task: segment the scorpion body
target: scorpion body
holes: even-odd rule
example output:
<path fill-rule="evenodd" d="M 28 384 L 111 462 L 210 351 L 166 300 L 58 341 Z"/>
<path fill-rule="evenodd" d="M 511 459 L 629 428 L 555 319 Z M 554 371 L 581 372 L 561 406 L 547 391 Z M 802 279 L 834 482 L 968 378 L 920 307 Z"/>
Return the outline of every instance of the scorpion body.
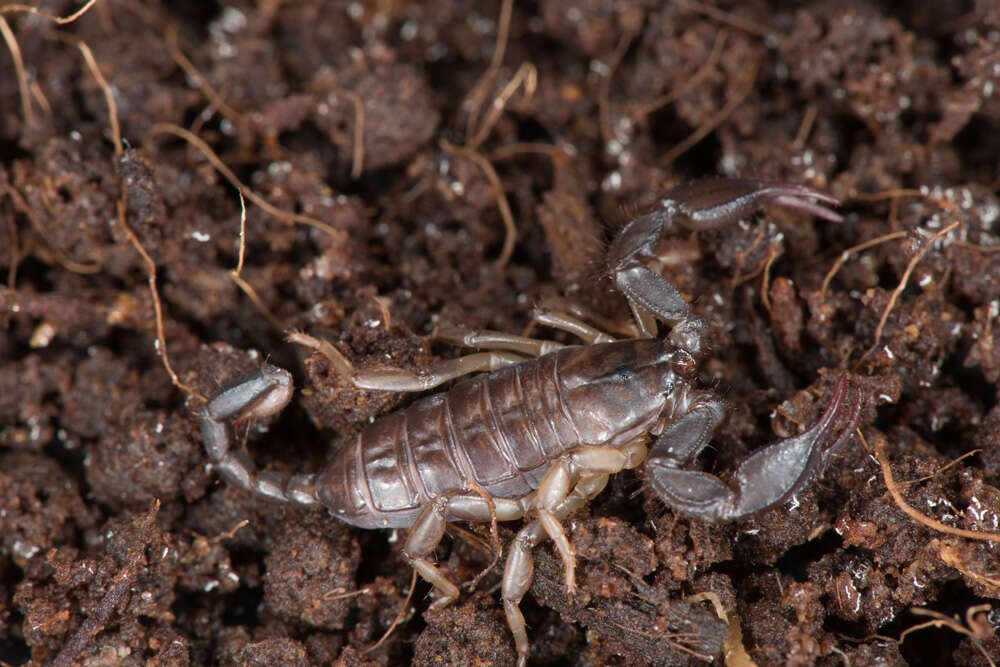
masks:
<path fill-rule="evenodd" d="M 451 335 L 459 343 L 492 351 L 444 361 L 419 374 L 395 368 L 357 371 L 332 345 L 299 333 L 291 338 L 324 353 L 356 387 L 397 391 L 425 390 L 470 373 L 487 371 L 462 380 L 447 391 L 423 397 L 401 411 L 377 420 L 341 443 L 323 472 L 288 477 L 272 471 L 258 472 L 243 452 L 232 447 L 232 421 L 278 413 L 293 397 L 290 373 L 268 364 L 216 395 L 203 409 L 200 421 L 207 452 L 226 481 L 268 500 L 324 506 L 343 521 L 365 528 L 410 528 L 402 554 L 440 593 L 433 606 L 447 605 L 460 591 L 430 560 L 449 520 L 488 521 L 530 517 L 510 546 L 502 583 L 502 598 L 522 666 L 530 651 L 525 622 L 517 605 L 532 583 L 534 546 L 551 537 L 564 563 L 567 592 L 575 589 L 575 556 L 560 521 L 602 490 L 611 474 L 646 463 L 646 480 L 664 502 L 687 516 L 708 521 L 726 521 L 759 512 L 785 501 L 822 470 L 852 436 L 864 400 L 858 395 L 849 409 L 847 376 L 840 377 L 824 415 L 809 430 L 758 450 L 741 463 L 728 482 L 688 467 L 709 442 L 712 432 L 725 416 L 725 403 L 712 393 L 697 388 L 695 371 L 706 323 L 693 315 L 677 289 L 645 267 L 663 231 L 675 222 L 699 230 L 738 220 L 768 203 L 838 221 L 836 213 L 807 199 L 837 204 L 831 196 L 804 186 L 721 179 L 687 184 L 666 194 L 656 208 L 627 224 L 611 247 L 610 274 L 628 300 L 644 338 L 617 341 L 572 316 L 544 313 L 541 322 L 579 334 L 588 345 L 567 346 L 495 332 L 469 332 Z M 655 337 L 657 319 L 673 326 L 666 341 Z M 837 432 L 834 426 L 847 414 L 846 426 Z"/>
<path fill-rule="evenodd" d="M 342 445 L 344 453 L 325 470 L 317 481 L 317 499 L 347 523 L 366 528 L 411 526 L 423 508 L 439 497 L 466 494 L 471 480 L 490 498 L 520 499 L 537 490 L 550 465 L 573 448 L 583 445 L 618 448 L 648 431 L 667 401 L 678 403 L 679 393 L 645 393 L 646 386 L 631 381 L 639 372 L 648 372 L 651 385 L 672 388 L 676 381 L 670 367 L 671 351 L 658 340 L 631 340 L 586 347 L 574 346 L 462 381 L 449 391 L 421 398 L 405 409 L 372 423 Z M 594 420 L 584 411 L 594 387 L 581 390 L 580 384 L 600 382 L 601 378 L 582 378 L 581 368 L 626 369 L 606 381 L 625 383 L 618 419 L 615 423 Z"/>

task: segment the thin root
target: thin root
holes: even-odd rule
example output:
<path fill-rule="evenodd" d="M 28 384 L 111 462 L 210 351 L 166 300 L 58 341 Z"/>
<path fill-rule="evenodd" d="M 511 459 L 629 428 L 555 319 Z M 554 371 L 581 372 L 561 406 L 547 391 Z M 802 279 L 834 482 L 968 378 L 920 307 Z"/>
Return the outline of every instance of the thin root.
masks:
<path fill-rule="evenodd" d="M 512 256 L 517 236 L 517 228 L 501 181 L 494 168 L 487 158 L 480 153 L 466 147 L 456 145 L 442 138 L 440 145 L 445 151 L 465 156 L 477 164 L 483 171 L 494 190 L 497 206 L 505 227 L 505 238 L 501 253 L 494 265 L 498 269 L 502 269 L 509 261 Z"/>
<path fill-rule="evenodd" d="M 108 107 L 112 141 L 114 148 L 114 156 L 120 159 L 123 154 L 123 146 L 117 112 L 117 108 L 112 89 L 102 74 L 89 46 L 80 40 L 77 44 L 91 72 L 101 89 Z"/>
<path fill-rule="evenodd" d="M 894 480 L 889 462 L 885 452 L 885 438 L 879 438 L 873 445 L 874 454 L 881 468 L 886 486 L 894 501 L 901 510 L 913 519 L 933 530 L 952 535 L 972 539 L 996 542 L 1000 542 L 1000 533 L 966 530 L 947 525 L 923 514 L 908 504 L 903 497 L 898 485 Z M 864 436 L 859 433 L 867 448 Z"/>
<path fill-rule="evenodd" d="M 630 114 L 630 118 L 634 123 L 643 119 L 652 113 L 672 102 L 680 97 L 706 77 L 714 70 L 721 56 L 723 48 L 728 38 L 728 31 L 720 30 L 717 35 L 710 54 L 706 60 L 693 75 L 678 86 L 674 87 L 669 93 L 662 95 L 651 101 L 640 106 Z"/>
<path fill-rule="evenodd" d="M 127 222 L 127 191 L 123 185 L 121 198 L 118 203 L 118 221 L 134 246 L 145 262 L 147 269 L 148 283 L 154 307 L 157 341 L 157 349 L 161 356 L 162 363 L 171 380 L 172 384 L 188 394 L 197 398 L 203 402 L 208 402 L 207 398 L 198 391 L 181 381 L 169 360 L 164 329 L 162 306 L 158 293 L 156 273 L 157 266 Z"/>
<path fill-rule="evenodd" d="M 742 104 L 746 97 L 752 92 L 759 68 L 760 63 L 755 61 L 747 66 L 743 72 L 746 79 L 743 85 L 738 92 L 722 109 L 700 126 L 687 137 L 671 149 L 660 162 L 658 166 L 665 167 L 669 165 L 695 145 L 711 132 Z"/>
<path fill-rule="evenodd" d="M 490 111 L 472 138 L 465 145 L 471 150 L 476 150 L 489 135 L 511 99 L 518 88 L 523 87 L 525 98 L 530 100 L 537 88 L 537 69 L 534 64 L 527 62 L 522 64 L 508 83 L 492 102 Z"/>
<path fill-rule="evenodd" d="M 154 309 L 157 337 L 156 344 L 164 367 L 174 385 L 186 393 L 207 402 L 207 399 L 193 388 L 182 382 L 170 363 L 164 330 L 162 306 L 158 293 L 156 273 L 158 267 L 127 222 L 127 187 L 123 179 L 121 186 L 121 195 L 117 204 L 118 220 L 131 242 L 146 264 L 149 287 Z M 120 157 L 123 150 L 114 97 L 107 82 L 101 74 L 90 50 L 82 40 L 78 45 L 95 78 L 103 90 L 108 107 L 111 128 L 116 157 Z"/>
<path fill-rule="evenodd" d="M 772 310 L 769 293 L 771 268 L 778 255 L 774 245 L 769 246 L 769 254 L 765 261 L 761 291 L 761 301 L 770 314 Z"/>
<path fill-rule="evenodd" d="M 876 351 L 879 345 L 884 328 L 890 314 L 894 308 L 899 297 L 904 290 L 915 267 L 933 246 L 935 242 L 949 233 L 961 224 L 959 219 L 936 233 L 928 239 L 910 261 L 899 284 L 893 292 L 876 328 L 873 344 L 861 358 L 859 364 Z"/>
<path fill-rule="evenodd" d="M 718 22 L 739 30 L 765 38 L 772 36 L 775 30 L 704 3 L 697 0 L 678 0 L 678 4 L 708 17 Z"/>
<path fill-rule="evenodd" d="M 325 223 L 313 217 L 281 210 L 268 202 L 239 180 L 229 168 L 208 145 L 205 141 L 193 133 L 179 126 L 169 123 L 157 123 L 150 128 L 143 140 L 145 150 L 149 153 L 153 153 L 151 142 L 154 137 L 161 134 L 171 134 L 186 141 L 200 151 L 219 173 L 251 201 L 275 217 L 289 223 L 300 223 L 313 227 L 326 233 L 337 241 L 346 242 L 346 233 L 341 230 L 337 230 Z"/>
<path fill-rule="evenodd" d="M 860 244 L 851 247 L 843 251 L 825 277 L 821 287 L 820 294 L 820 299 L 824 299 L 830 283 L 842 266 L 848 260 L 852 254 L 881 244 L 895 239 L 907 237 L 908 231 L 897 231 L 874 238 Z"/>
<path fill-rule="evenodd" d="M 504 59 L 509 35 L 509 28 L 513 7 L 513 0 L 503 0 L 500 12 L 497 31 L 497 38 L 490 64 L 476 83 L 472 87 L 460 106 L 467 114 L 465 138 L 467 145 L 476 133 L 476 121 L 485 98 L 486 92 L 491 87 L 494 80 Z"/>
<path fill-rule="evenodd" d="M 818 105 L 811 103 L 807 108 L 800 125 L 799 129 L 793 142 L 793 147 L 799 150 L 803 148 L 811 132 L 818 114 Z"/>
<path fill-rule="evenodd" d="M 599 125 L 605 145 L 609 144 L 616 138 L 611 121 L 611 106 L 610 97 L 612 77 L 620 64 L 637 33 L 629 29 L 623 33 L 617 45 L 608 62 L 600 83 L 597 101 L 599 114 Z"/>
<path fill-rule="evenodd" d="M 23 119 L 26 126 L 33 126 L 34 118 L 27 75 L 18 43 L 6 19 L 0 16 L 0 32 L 10 51 L 14 64 L 21 101 Z"/>
<path fill-rule="evenodd" d="M 241 275 L 244 264 L 245 254 L 246 226 L 246 209 L 244 197 L 241 191 L 240 195 L 241 211 L 238 260 L 236 269 L 229 272 L 231 278 L 277 330 L 283 331 L 285 327 L 283 323 L 263 302 L 255 290 Z"/>
<path fill-rule="evenodd" d="M 208 80 L 183 52 L 180 47 L 178 32 L 176 26 L 172 26 L 165 32 L 164 39 L 175 62 L 199 88 L 211 104 L 224 116 L 234 122 L 238 122 L 241 117 L 242 113 L 230 106 L 221 95 L 209 84 Z"/>
<path fill-rule="evenodd" d="M 34 6 L 19 4 L 11 4 L 0 7 L 0 14 L 7 13 L 23 12 L 35 14 L 48 19 L 58 24 L 67 24 L 75 21 L 85 13 L 95 4 L 97 0 L 88 0 L 80 9 L 64 17 L 60 17 L 41 10 Z"/>
<path fill-rule="evenodd" d="M 971 641 L 984 656 L 992 667 L 996 667 L 996 664 L 982 646 L 979 640 L 985 640 L 993 635 L 993 629 L 988 621 L 980 621 L 977 616 L 986 614 L 993 609 L 991 603 L 968 607 L 965 614 L 967 624 L 963 626 L 957 617 L 950 617 L 930 609 L 916 607 L 909 609 L 914 615 L 931 617 L 933 620 L 918 624 L 903 631 L 897 642 L 901 644 L 910 633 L 931 627 L 936 628 L 945 627 L 957 633 L 969 636 Z"/>
<path fill-rule="evenodd" d="M 417 571 L 413 568 L 411 579 L 410 589 L 399 612 L 381 638 L 373 645 L 361 651 L 359 655 L 366 655 L 378 649 L 388 638 L 404 619 L 408 613 L 410 604 L 417 580 Z"/>

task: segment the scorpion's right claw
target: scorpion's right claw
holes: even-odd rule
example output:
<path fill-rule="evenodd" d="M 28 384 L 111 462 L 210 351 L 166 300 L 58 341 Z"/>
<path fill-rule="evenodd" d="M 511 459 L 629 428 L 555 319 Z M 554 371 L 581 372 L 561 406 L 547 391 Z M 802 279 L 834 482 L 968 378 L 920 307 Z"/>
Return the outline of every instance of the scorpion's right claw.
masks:
<path fill-rule="evenodd" d="M 707 445 L 711 432 L 724 415 L 720 404 L 709 400 L 702 406 L 697 406 L 671 425 L 657 441 L 647 460 L 648 480 L 655 491 L 666 503 L 684 515 L 711 522 L 729 521 L 766 510 L 788 500 L 812 478 L 820 474 L 832 458 L 850 439 L 857 427 L 864 401 L 860 393 L 856 396 L 846 425 L 832 444 L 827 447 L 837 422 L 845 411 L 848 383 L 846 373 L 838 382 L 826 411 L 814 426 L 797 436 L 778 441 L 757 451 L 743 461 L 732 476 L 732 488 L 713 475 L 698 471 L 682 470 L 680 466 L 691 461 Z"/>

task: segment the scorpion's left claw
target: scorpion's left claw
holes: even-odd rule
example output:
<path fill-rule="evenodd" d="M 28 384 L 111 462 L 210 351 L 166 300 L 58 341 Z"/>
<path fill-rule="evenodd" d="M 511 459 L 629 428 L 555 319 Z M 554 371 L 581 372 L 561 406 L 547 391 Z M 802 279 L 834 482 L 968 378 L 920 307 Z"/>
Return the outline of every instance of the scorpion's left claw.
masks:
<path fill-rule="evenodd" d="M 609 270 L 618 287 L 628 299 L 644 337 L 654 337 L 656 332 L 655 320 L 661 320 L 672 326 L 685 321 L 689 329 L 671 339 L 673 343 L 696 357 L 700 356 L 703 325 L 692 316 L 687 302 L 674 286 L 646 267 L 645 262 L 657 257 L 657 246 L 663 233 L 675 224 L 694 230 L 712 229 L 735 222 L 750 215 L 768 205 L 772 205 L 837 222 L 842 220 L 841 216 L 825 205 L 840 205 L 833 196 L 811 187 L 793 184 L 734 179 L 706 179 L 679 186 L 666 193 L 653 210 L 632 220 L 616 237 L 610 252 Z"/>
<path fill-rule="evenodd" d="M 842 221 L 842 217 L 824 204 L 839 206 L 841 202 L 830 194 L 811 187 L 792 183 L 767 182 L 750 179 L 702 179 L 679 186 L 667 192 L 661 199 L 659 206 L 678 223 L 690 229 L 702 230 L 714 228 L 735 222 L 771 205 L 798 211 L 836 222 Z M 817 204 L 810 200 L 821 202 Z"/>
<path fill-rule="evenodd" d="M 687 516 L 712 522 L 733 520 L 771 508 L 789 499 L 812 478 L 820 474 L 832 458 L 850 439 L 857 427 L 864 401 L 859 393 L 854 400 L 846 426 L 830 445 L 835 425 L 846 408 L 847 381 L 846 374 L 838 381 L 828 407 L 817 423 L 802 434 L 776 442 L 756 452 L 742 462 L 732 477 L 732 488 L 713 475 L 698 471 L 682 470 L 679 466 L 692 460 L 707 443 L 712 429 L 721 419 L 722 411 L 694 409 L 677 421 L 658 439 L 647 460 L 648 479 L 655 491 L 667 504 Z"/>

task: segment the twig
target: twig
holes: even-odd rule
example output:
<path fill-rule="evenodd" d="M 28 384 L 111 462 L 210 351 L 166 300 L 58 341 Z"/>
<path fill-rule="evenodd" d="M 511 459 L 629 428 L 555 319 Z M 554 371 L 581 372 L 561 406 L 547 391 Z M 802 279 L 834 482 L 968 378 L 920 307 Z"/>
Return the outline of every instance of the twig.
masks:
<path fill-rule="evenodd" d="M 123 154 L 123 148 L 116 105 L 112 89 L 102 74 L 98 65 L 88 45 L 80 40 L 77 44 L 86 62 L 103 93 L 108 107 L 115 158 L 120 158 Z"/>
<path fill-rule="evenodd" d="M 17 41 L 6 19 L 0 16 L 0 31 L 13 59 L 20 95 L 24 122 L 26 126 L 34 125 L 34 117 L 30 99 L 30 93 L 27 76 L 21 52 Z"/>
<path fill-rule="evenodd" d="M 881 468 L 886 486 L 898 507 L 916 521 L 934 530 L 956 536 L 985 541 L 1000 542 L 1000 533 L 995 533 L 980 531 L 973 531 L 952 527 L 923 514 L 908 504 L 903 497 L 893 477 L 890 465 L 885 452 L 885 438 L 880 438 L 873 445 L 874 454 Z"/>
<path fill-rule="evenodd" d="M 329 234 L 332 238 L 342 242 L 346 242 L 346 232 L 338 230 L 323 222 L 310 216 L 284 211 L 272 205 L 239 180 L 233 172 L 201 138 L 182 127 L 169 123 L 157 123 L 151 127 L 144 138 L 143 142 L 147 152 L 153 153 L 149 144 L 153 137 L 162 134 L 171 134 L 185 140 L 200 151 L 209 161 L 216 170 L 238 190 L 254 203 L 278 219 L 291 223 L 297 222 L 313 227 Z"/>
<path fill-rule="evenodd" d="M 88 0 L 81 8 L 65 17 L 60 17 L 41 10 L 33 6 L 14 3 L 0 7 L 0 14 L 6 13 L 25 12 L 38 15 L 53 21 L 58 24 L 67 24 L 77 20 L 81 16 L 85 13 L 95 4 L 97 0 Z"/>

